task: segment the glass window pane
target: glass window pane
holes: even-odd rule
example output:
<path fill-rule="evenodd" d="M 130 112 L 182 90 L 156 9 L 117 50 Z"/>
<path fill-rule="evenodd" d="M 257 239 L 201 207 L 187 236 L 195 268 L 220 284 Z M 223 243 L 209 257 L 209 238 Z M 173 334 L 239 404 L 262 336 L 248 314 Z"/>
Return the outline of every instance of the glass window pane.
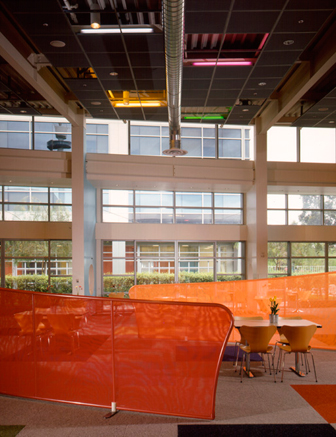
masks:
<path fill-rule="evenodd" d="M 336 259 L 329 259 L 328 266 L 328 271 L 331 272 L 335 272 L 336 270 Z M 330 294 L 330 291 L 329 292 Z"/>
<path fill-rule="evenodd" d="M 250 142 L 249 140 L 245 140 L 245 158 L 246 160 L 250 159 Z"/>
<path fill-rule="evenodd" d="M 202 132 L 201 128 L 192 128 L 182 127 L 181 130 L 181 136 L 183 140 L 183 137 L 202 137 Z"/>
<path fill-rule="evenodd" d="M 268 194 L 267 197 L 267 208 L 270 209 L 284 209 L 286 206 L 286 195 L 284 194 Z"/>
<path fill-rule="evenodd" d="M 134 273 L 134 260 L 122 259 L 117 259 L 106 260 L 105 258 L 104 263 L 104 274 L 107 275 L 117 275 L 130 274 Z"/>
<path fill-rule="evenodd" d="M 288 243 L 286 242 L 269 242 L 268 245 L 268 257 L 287 257 L 288 255 Z"/>
<path fill-rule="evenodd" d="M 328 243 L 328 256 L 336 256 L 336 243 Z"/>
<path fill-rule="evenodd" d="M 131 155 L 160 155 L 160 138 L 158 137 L 131 137 L 131 152 L 130 150 Z"/>
<path fill-rule="evenodd" d="M 139 242 L 137 245 L 137 254 L 142 257 L 147 256 L 153 257 L 154 255 L 157 256 L 174 257 L 174 243 L 147 243 Z"/>
<path fill-rule="evenodd" d="M 313 242 L 311 243 L 291 243 L 291 246 L 292 256 L 301 256 L 307 257 L 320 256 L 324 257 L 325 253 L 325 243 L 317 242 Z"/>
<path fill-rule="evenodd" d="M 8 257 L 26 257 L 24 258 L 47 257 L 48 255 L 48 241 L 33 241 L 35 240 L 27 241 L 11 241 L 7 240 L 5 243 L 5 256 Z"/>
<path fill-rule="evenodd" d="M 286 211 L 278 210 L 268 210 L 267 213 L 267 224 L 270 225 L 286 225 Z"/>
<path fill-rule="evenodd" d="M 1 120 L 0 123 L 0 130 L 9 131 L 24 131 L 28 132 L 29 130 L 29 122 L 27 121 L 5 121 Z"/>
<path fill-rule="evenodd" d="M 197 206 L 211 207 L 212 205 L 212 197 L 211 193 L 196 193 L 188 192 L 176 192 L 176 206 L 185 207 L 199 207 Z"/>
<path fill-rule="evenodd" d="M 179 251 L 179 255 L 181 259 L 186 258 L 191 258 L 195 257 L 199 258 L 208 257 L 213 257 L 214 253 L 214 245 L 211 243 L 193 243 L 195 242 L 187 243 L 182 242 L 178 244 Z"/>
<path fill-rule="evenodd" d="M 288 208 L 291 209 L 321 209 L 321 196 L 319 195 L 290 195 L 292 194 L 288 195 Z"/>
<path fill-rule="evenodd" d="M 228 139 L 224 140 L 219 139 L 218 141 L 219 155 L 220 158 L 241 158 L 242 151 L 241 150 L 241 140 Z"/>
<path fill-rule="evenodd" d="M 305 258 L 301 259 L 292 259 L 292 275 L 303 275 L 308 274 L 321 273 L 325 272 L 325 266 L 324 259 L 319 258 L 311 259 L 313 258 L 306 259 L 308 258 Z"/>
<path fill-rule="evenodd" d="M 117 257 L 125 257 L 128 259 L 133 259 L 134 255 L 134 245 L 133 241 L 104 241 L 103 247 L 104 257 L 104 258 L 109 259 Z"/>
<path fill-rule="evenodd" d="M 202 157 L 202 142 L 201 138 L 196 138 L 192 139 L 188 138 L 181 138 L 181 148 L 184 150 L 188 151 L 187 157 Z"/>
<path fill-rule="evenodd" d="M 288 275 L 288 263 L 287 259 L 279 258 L 273 258 L 268 260 L 268 275 Z"/>
<path fill-rule="evenodd" d="M 242 194 L 238 194 L 234 193 L 235 194 L 227 193 L 215 193 L 214 195 L 215 203 L 215 207 L 226 208 L 241 208 L 242 206 L 242 202 L 243 198 Z"/>
<path fill-rule="evenodd" d="M 160 134 L 160 127 L 158 126 L 135 126 L 131 124 L 131 135 L 139 135 L 158 136 L 159 138 Z"/>
<path fill-rule="evenodd" d="M 50 188 L 50 203 L 72 204 L 72 189 L 70 188 Z"/>
<path fill-rule="evenodd" d="M 50 262 L 50 275 L 57 276 L 62 275 L 72 275 L 72 261 L 70 260 L 66 260 L 58 259 Z"/>
<path fill-rule="evenodd" d="M 125 205 L 132 206 L 133 204 L 133 191 L 129 190 L 102 190 L 103 200 L 103 204 L 106 205 Z"/>
<path fill-rule="evenodd" d="M 301 162 L 330 163 L 335 163 L 335 129 L 317 128 L 302 128 L 300 132 L 301 140 Z"/>
<path fill-rule="evenodd" d="M 332 209 L 336 210 L 336 196 L 326 195 L 324 197 L 324 208 L 327 209 Z"/>
<path fill-rule="evenodd" d="M 203 142 L 203 157 L 215 158 L 216 156 L 216 141 L 213 139 L 204 139 Z"/>
<path fill-rule="evenodd" d="M 297 133 L 296 128 L 292 127 L 271 127 L 267 132 L 267 160 L 270 161 L 295 162 L 297 157 L 296 146 L 297 137 Z"/>
<path fill-rule="evenodd" d="M 245 138 L 249 139 L 250 137 L 250 129 L 245 129 Z"/>
<path fill-rule="evenodd" d="M 217 260 L 217 274 L 221 275 L 222 274 L 242 274 L 244 271 L 244 261 L 241 259 L 227 259 L 225 260 Z"/>
<path fill-rule="evenodd" d="M 162 126 L 161 129 L 161 135 L 164 136 L 169 136 L 169 128 L 164 126 Z"/>
<path fill-rule="evenodd" d="M 95 124 L 87 123 L 86 128 L 86 133 L 89 134 L 93 134 L 97 133 L 104 134 L 108 134 L 108 125 L 102 124 Z"/>
<path fill-rule="evenodd" d="M 169 224 L 173 223 L 173 219 L 174 215 L 173 213 L 173 209 L 169 208 L 136 208 L 135 215 L 135 222 L 140 223 L 160 223 Z"/>
<path fill-rule="evenodd" d="M 133 208 L 125 207 L 110 207 L 107 206 L 103 207 L 103 222 L 116 223 L 131 223 L 134 221 L 133 212 Z"/>
<path fill-rule="evenodd" d="M 29 133 L 7 132 L 9 133 L 1 132 L 0 135 L 0 146 L 1 148 L 22 149 L 29 149 Z"/>
<path fill-rule="evenodd" d="M 72 220 L 72 206 L 60 205 L 51 205 L 50 208 L 50 221 L 59 222 L 71 222 Z"/>
<path fill-rule="evenodd" d="M 48 205 L 27 205 L 21 204 L 17 205 L 13 204 L 7 205 L 6 203 L 5 208 L 5 220 L 10 221 L 48 221 Z"/>
<path fill-rule="evenodd" d="M 230 243 L 232 242 L 224 243 L 218 242 L 217 245 L 217 257 L 222 258 L 227 258 L 240 257 L 244 256 L 244 244 L 240 242 L 236 242 Z"/>
<path fill-rule="evenodd" d="M 191 208 L 189 209 L 176 208 L 176 223 L 183 224 L 213 224 L 212 214 L 211 210 Z"/>
<path fill-rule="evenodd" d="M 219 209 L 215 210 L 215 224 L 243 224 L 243 221 L 242 210 L 238 210 L 232 209 L 228 210 L 222 209 Z"/>
<path fill-rule="evenodd" d="M 48 189 L 39 187 L 26 187 L 4 186 L 4 198 L 5 202 L 12 202 L 33 203 L 48 203 Z"/>
<path fill-rule="evenodd" d="M 67 257 L 71 258 L 72 256 L 72 241 L 66 240 L 54 240 L 50 242 L 50 256 L 55 258 L 60 257 Z"/>
<path fill-rule="evenodd" d="M 139 206 L 173 206 L 173 192 L 147 191 L 135 191 L 135 204 Z"/>
<path fill-rule="evenodd" d="M 44 132 L 67 133 L 71 133 L 71 124 L 69 123 L 61 122 L 63 123 L 55 122 L 35 122 L 34 127 L 35 131 L 38 132 Z"/>
<path fill-rule="evenodd" d="M 218 137 L 221 138 L 241 138 L 242 134 L 241 133 L 241 129 L 235 129 L 219 128 L 218 131 Z"/>
<path fill-rule="evenodd" d="M 216 134 L 216 129 L 214 128 L 203 128 L 203 137 L 210 138 L 215 138 Z"/>
<path fill-rule="evenodd" d="M 336 225 L 336 211 L 329 211 L 324 213 L 324 225 L 328 226 L 332 226 Z"/>
<path fill-rule="evenodd" d="M 322 212 L 320 211 L 288 211 L 288 224 L 291 225 L 322 225 Z"/>

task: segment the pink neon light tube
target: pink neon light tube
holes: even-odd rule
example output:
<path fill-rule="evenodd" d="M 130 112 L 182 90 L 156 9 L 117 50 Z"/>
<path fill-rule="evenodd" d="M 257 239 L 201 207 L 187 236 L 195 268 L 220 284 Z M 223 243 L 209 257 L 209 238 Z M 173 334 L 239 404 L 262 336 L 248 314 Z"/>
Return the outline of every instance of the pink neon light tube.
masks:
<path fill-rule="evenodd" d="M 219 61 L 220 62 L 195 62 L 194 61 L 193 66 L 236 66 L 251 66 L 253 62 L 249 61 L 226 61 L 228 62 L 223 61 Z"/>

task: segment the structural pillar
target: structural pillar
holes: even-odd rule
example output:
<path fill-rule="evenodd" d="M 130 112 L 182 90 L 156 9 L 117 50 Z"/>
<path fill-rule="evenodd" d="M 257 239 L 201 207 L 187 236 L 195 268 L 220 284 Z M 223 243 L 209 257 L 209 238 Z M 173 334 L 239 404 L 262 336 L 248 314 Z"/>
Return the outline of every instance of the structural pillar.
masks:
<path fill-rule="evenodd" d="M 267 278 L 268 272 L 268 258 L 267 254 L 268 248 L 267 217 L 267 133 L 259 133 L 257 118 L 255 129 L 254 147 L 255 165 L 254 185 L 246 195 L 246 220 L 248 232 L 247 239 L 247 252 L 246 256 L 247 264 L 246 269 L 247 279 L 252 279 Z"/>
<path fill-rule="evenodd" d="M 85 115 L 83 114 L 80 125 L 72 125 L 72 224 L 72 258 L 73 280 L 73 294 L 78 295 L 96 295 L 96 253 L 95 236 L 96 214 L 96 190 L 86 178 L 86 167 L 85 163 L 86 147 L 86 126 Z"/>

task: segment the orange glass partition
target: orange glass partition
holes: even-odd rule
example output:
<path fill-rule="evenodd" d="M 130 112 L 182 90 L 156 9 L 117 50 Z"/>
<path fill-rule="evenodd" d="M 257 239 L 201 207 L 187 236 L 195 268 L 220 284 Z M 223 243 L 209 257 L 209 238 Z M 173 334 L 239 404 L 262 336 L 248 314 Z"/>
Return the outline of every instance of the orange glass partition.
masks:
<path fill-rule="evenodd" d="M 132 287 L 129 292 L 131 299 L 168 300 L 184 302 L 206 302 L 219 303 L 229 308 L 235 316 L 246 316 L 261 315 L 266 320 L 270 312 L 270 298 L 276 296 L 280 307 L 279 316 L 284 317 L 299 316 L 303 318 L 322 325 L 322 328 L 317 331 L 311 342 L 312 347 L 336 350 L 336 272 L 276 278 L 222 282 L 143 285 L 137 285 Z M 234 330 L 229 341 L 233 341 L 239 337 Z"/>
<path fill-rule="evenodd" d="M 4 394 L 110 408 L 112 402 L 116 402 L 117 409 L 210 419 L 214 419 L 215 395 L 220 365 L 233 324 L 232 314 L 225 306 L 214 303 L 163 302 L 56 295 L 5 289 L 0 289 L 0 392 Z"/>

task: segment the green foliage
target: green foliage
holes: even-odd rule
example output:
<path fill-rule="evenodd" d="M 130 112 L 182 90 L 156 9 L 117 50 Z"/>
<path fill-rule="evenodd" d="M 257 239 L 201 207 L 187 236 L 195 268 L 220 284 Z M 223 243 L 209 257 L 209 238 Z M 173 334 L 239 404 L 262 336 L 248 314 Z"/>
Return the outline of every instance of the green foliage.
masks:
<path fill-rule="evenodd" d="M 6 288 L 10 288 L 15 289 L 42 292 L 70 294 L 72 293 L 72 278 L 68 277 L 62 277 L 52 278 L 52 284 L 53 285 L 49 286 L 48 281 L 48 275 L 22 275 L 18 276 L 6 275 L 5 282 Z"/>
<path fill-rule="evenodd" d="M 107 295 L 112 292 L 124 292 L 128 293 L 129 289 L 134 285 L 134 276 L 104 276 L 104 294 Z M 172 273 L 137 273 L 137 285 L 152 284 L 169 284 L 175 282 L 175 275 Z M 213 282 L 213 273 L 195 273 L 181 272 L 179 275 L 179 282 L 182 283 L 209 282 Z M 243 279 L 240 275 L 233 275 L 218 276 L 218 281 L 233 281 Z"/>

